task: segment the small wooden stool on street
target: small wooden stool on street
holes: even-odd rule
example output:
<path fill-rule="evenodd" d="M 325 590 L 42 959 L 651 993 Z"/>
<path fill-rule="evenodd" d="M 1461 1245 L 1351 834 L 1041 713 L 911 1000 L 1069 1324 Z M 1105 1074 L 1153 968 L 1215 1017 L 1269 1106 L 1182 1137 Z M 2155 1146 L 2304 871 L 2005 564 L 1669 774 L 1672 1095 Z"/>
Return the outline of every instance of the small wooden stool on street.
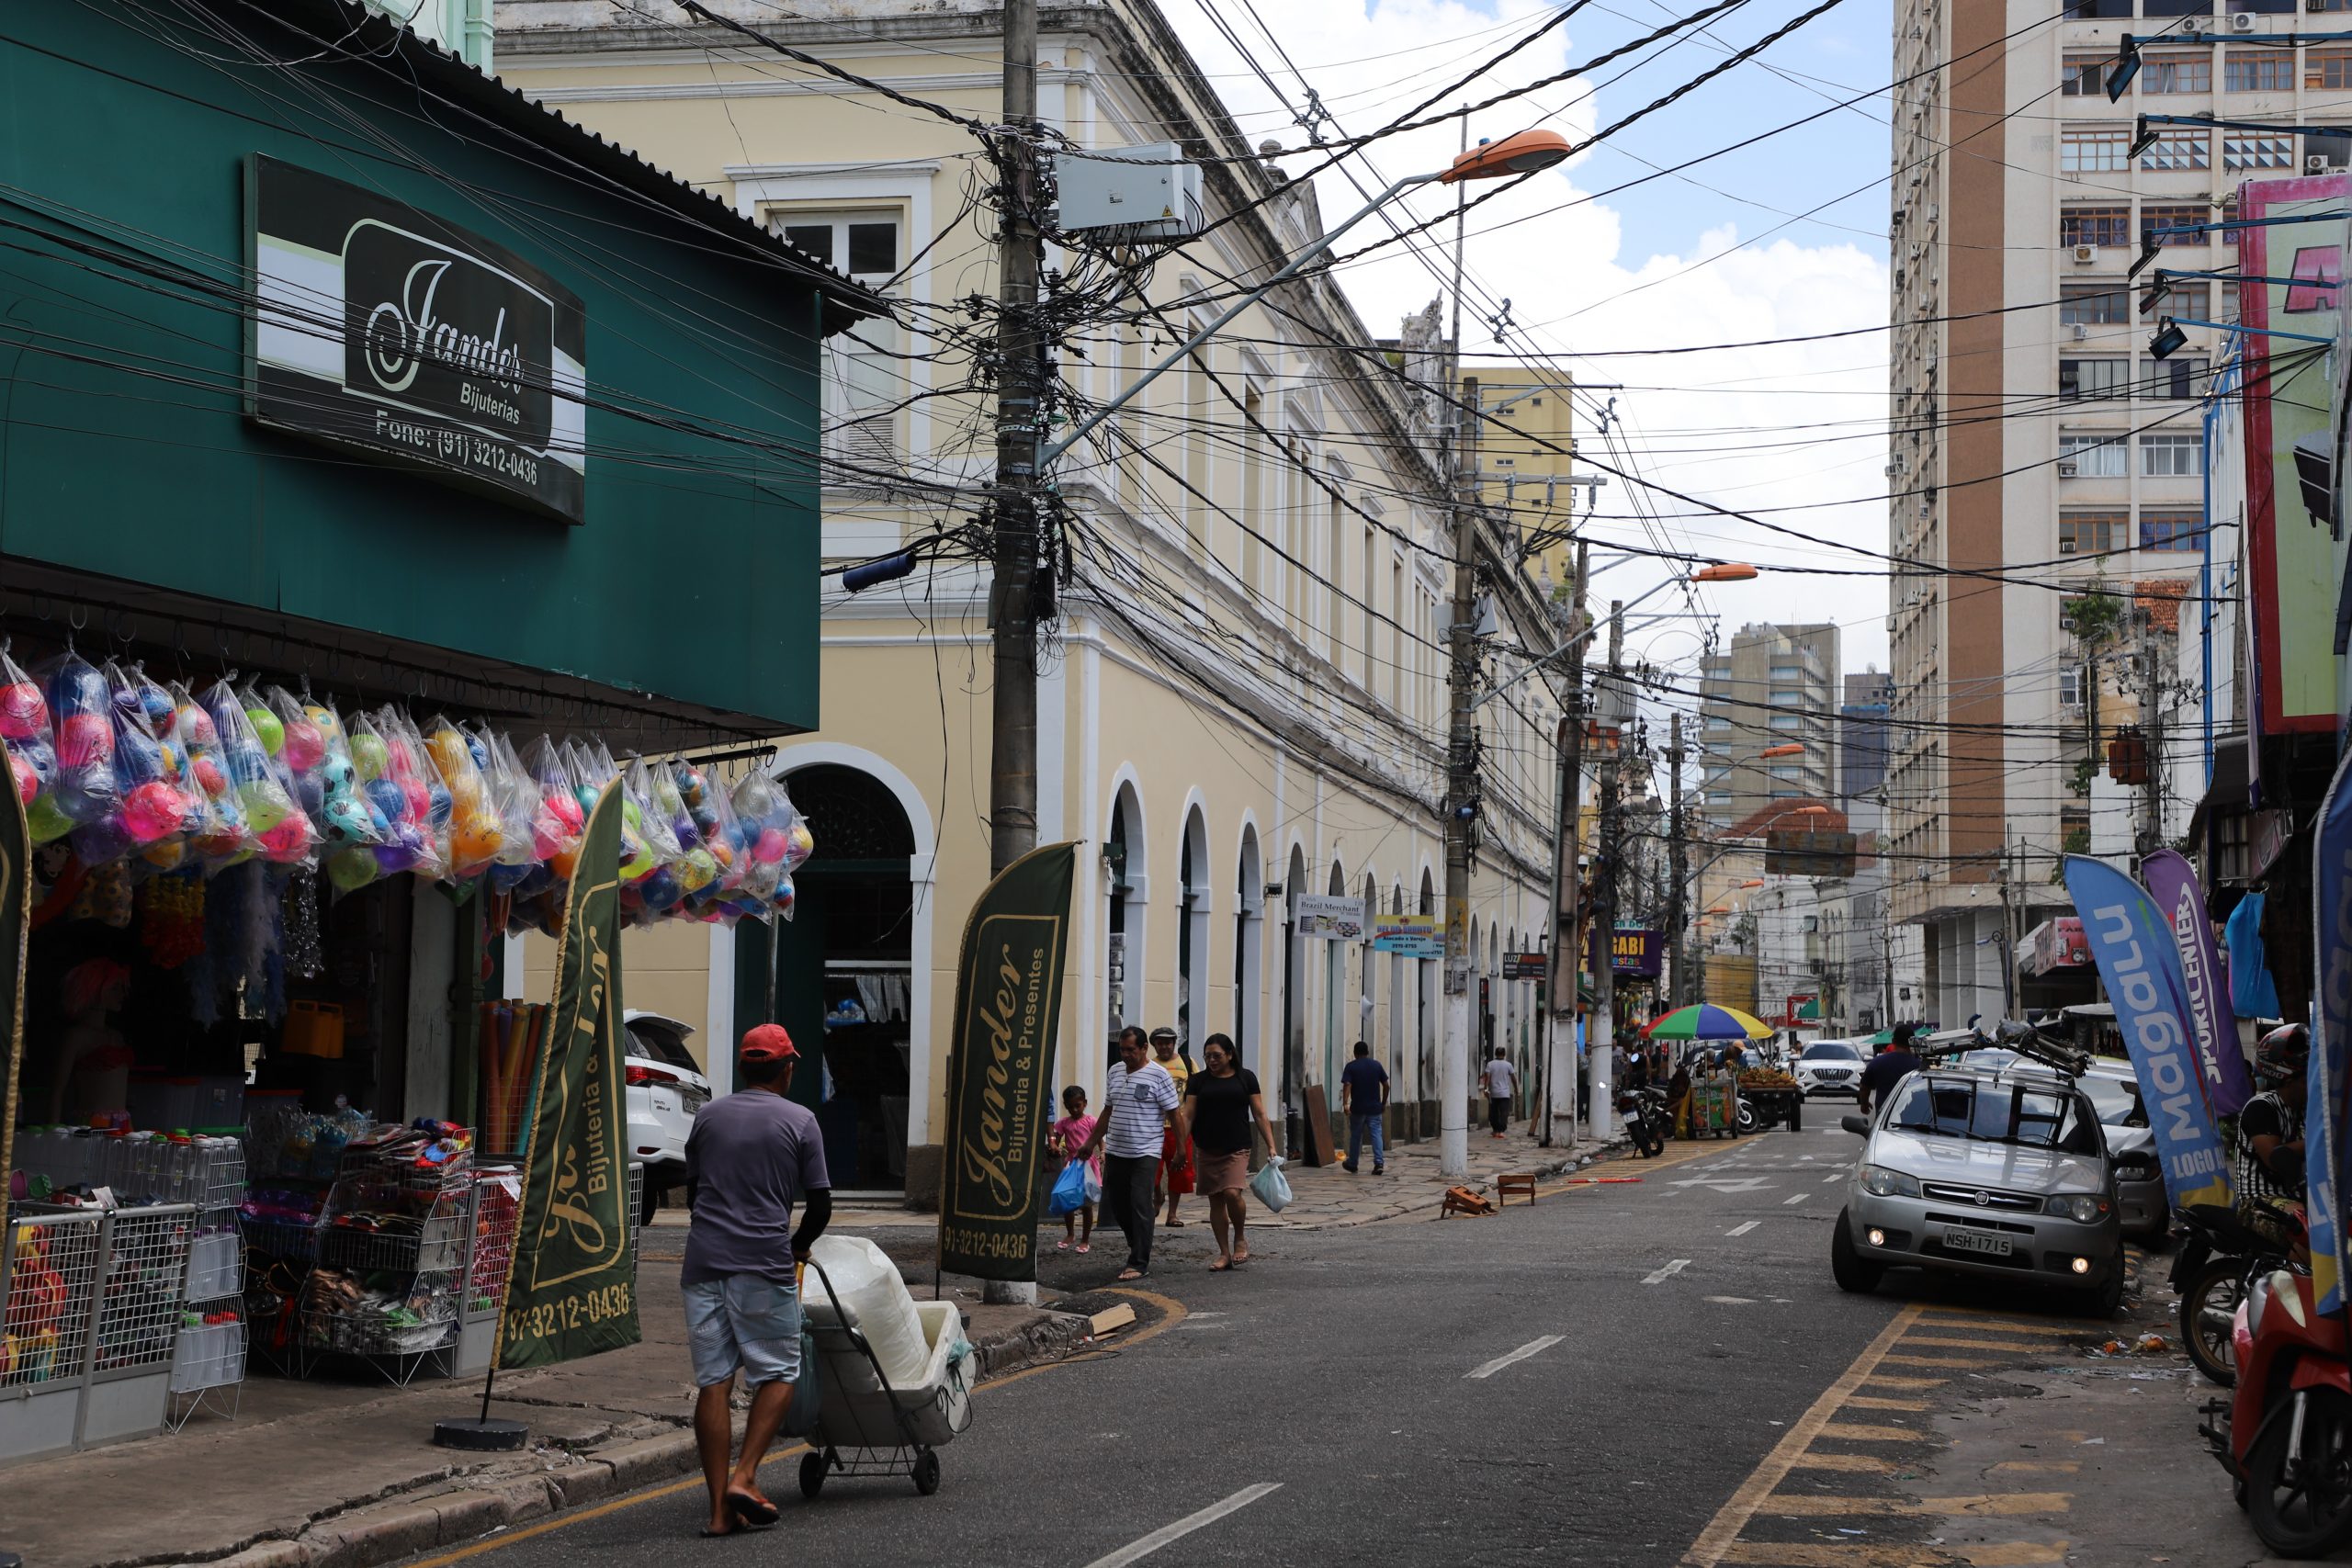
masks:
<path fill-rule="evenodd" d="M 1532 1172 L 1502 1174 L 1497 1178 L 1497 1201 L 1498 1207 L 1515 1193 L 1523 1194 L 1531 1205 L 1535 1201 L 1536 1176 Z"/>
<path fill-rule="evenodd" d="M 1475 1217 L 1491 1216 L 1497 1213 L 1496 1205 L 1485 1197 L 1466 1188 L 1457 1186 L 1447 1189 L 1441 1209 L 1441 1219 L 1458 1213 Z"/>

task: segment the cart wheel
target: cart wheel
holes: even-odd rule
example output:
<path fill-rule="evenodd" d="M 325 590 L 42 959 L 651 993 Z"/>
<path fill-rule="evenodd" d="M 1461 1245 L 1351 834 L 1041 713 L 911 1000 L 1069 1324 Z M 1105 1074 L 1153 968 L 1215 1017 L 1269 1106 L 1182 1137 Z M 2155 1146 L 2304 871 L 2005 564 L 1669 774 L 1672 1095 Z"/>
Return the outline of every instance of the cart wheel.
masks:
<path fill-rule="evenodd" d="M 918 1493 L 927 1496 L 937 1492 L 941 1483 L 941 1463 L 935 1451 L 926 1449 L 920 1451 L 913 1464 L 911 1474 Z"/>
<path fill-rule="evenodd" d="M 812 1450 L 802 1457 L 799 1468 L 799 1487 L 805 1498 L 813 1501 L 819 1496 L 827 1475 L 828 1466 L 824 1453 Z"/>

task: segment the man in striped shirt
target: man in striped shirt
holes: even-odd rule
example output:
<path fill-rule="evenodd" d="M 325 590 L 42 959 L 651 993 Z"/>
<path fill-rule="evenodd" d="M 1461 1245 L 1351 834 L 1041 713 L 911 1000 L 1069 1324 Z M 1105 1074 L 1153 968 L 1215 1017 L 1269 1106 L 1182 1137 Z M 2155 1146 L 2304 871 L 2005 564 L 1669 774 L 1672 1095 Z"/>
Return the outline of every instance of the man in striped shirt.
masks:
<path fill-rule="evenodd" d="M 1155 1192 L 1167 1115 L 1178 1108 L 1179 1099 L 1172 1077 L 1150 1058 L 1145 1031 L 1130 1025 L 1119 1034 L 1119 1063 L 1111 1069 L 1106 1082 L 1102 1114 L 1079 1158 L 1088 1157 L 1097 1146 L 1105 1148 L 1102 1206 L 1127 1237 L 1129 1257 L 1117 1280 L 1125 1281 L 1147 1278 L 1157 1210 Z"/>

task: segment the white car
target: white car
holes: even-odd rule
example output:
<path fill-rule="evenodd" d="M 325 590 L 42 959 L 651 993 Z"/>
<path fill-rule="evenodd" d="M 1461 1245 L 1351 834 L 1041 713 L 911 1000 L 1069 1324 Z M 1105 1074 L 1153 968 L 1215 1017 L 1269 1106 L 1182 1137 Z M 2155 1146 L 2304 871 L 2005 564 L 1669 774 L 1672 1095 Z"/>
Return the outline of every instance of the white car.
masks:
<path fill-rule="evenodd" d="M 1803 1093 L 1808 1098 L 1823 1095 L 1856 1096 L 1866 1056 L 1866 1047 L 1854 1042 L 1843 1040 L 1816 1040 L 1806 1044 L 1791 1069 Z"/>
<path fill-rule="evenodd" d="M 684 1184 L 685 1144 L 697 1111 L 710 1099 L 710 1085 L 684 1043 L 695 1029 L 678 1019 L 631 1008 L 623 1013 L 628 1038 L 624 1063 L 629 1156 L 645 1167 L 639 1223 L 649 1224 L 665 1190 Z"/>

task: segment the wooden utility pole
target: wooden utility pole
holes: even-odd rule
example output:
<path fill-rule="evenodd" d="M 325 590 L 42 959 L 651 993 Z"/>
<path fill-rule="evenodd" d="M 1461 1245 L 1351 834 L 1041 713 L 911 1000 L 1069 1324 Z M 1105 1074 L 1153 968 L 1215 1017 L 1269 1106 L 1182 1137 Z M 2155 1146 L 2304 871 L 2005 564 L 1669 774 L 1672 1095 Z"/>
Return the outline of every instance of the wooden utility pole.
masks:
<path fill-rule="evenodd" d="M 1039 555 L 1038 455 L 1042 423 L 1043 358 L 1035 327 L 1043 249 L 1035 217 L 1037 196 L 1037 0 L 1004 0 L 1002 51 L 1002 133 L 997 141 L 1001 232 L 997 342 L 997 482 L 993 503 L 993 573 L 990 598 L 993 661 L 989 802 L 991 872 L 999 873 L 1035 847 L 1037 710 L 1035 592 Z"/>
<path fill-rule="evenodd" d="M 1457 186 L 1457 218 L 1454 240 L 1452 320 L 1445 363 L 1447 381 L 1458 385 L 1464 408 L 1452 412 L 1446 470 L 1450 491 L 1453 578 L 1448 637 L 1450 705 L 1444 829 L 1445 869 L 1444 1006 L 1440 1082 L 1441 1176 L 1453 1180 L 1466 1177 L 1470 1093 L 1471 995 L 1468 937 L 1472 823 L 1479 808 L 1474 716 L 1476 662 L 1473 621 L 1476 592 L 1476 466 L 1464 449 L 1476 426 L 1477 397 L 1476 382 L 1459 378 L 1464 251 L 1466 235 L 1466 201 Z M 1461 128 L 1462 147 L 1467 148 L 1467 114 Z"/>
<path fill-rule="evenodd" d="M 1587 1050 L 1589 1135 L 1599 1142 L 1611 1136 L 1615 1024 L 1613 988 L 1613 944 L 1621 832 L 1618 819 L 1623 754 L 1636 716 L 1632 711 L 1615 712 L 1623 690 L 1622 671 L 1623 602 L 1612 600 L 1609 637 L 1608 670 L 1612 714 L 1621 723 L 1615 744 L 1601 760 L 1594 921 L 1600 955 L 1594 965 L 1594 1004 Z"/>
<path fill-rule="evenodd" d="M 1580 832 L 1582 740 L 1586 720 L 1583 698 L 1584 592 L 1588 570 L 1588 547 L 1578 542 L 1567 623 L 1569 640 L 1565 697 L 1557 746 L 1559 775 L 1550 894 L 1551 901 L 1547 1074 L 1544 1098 L 1543 1145 L 1552 1146 L 1555 1103 L 1562 1089 L 1557 1059 L 1562 1042 L 1573 1038 L 1578 998 L 1578 976 L 1585 952 L 1580 917 Z"/>
<path fill-rule="evenodd" d="M 1690 992 L 1685 979 L 1685 931 L 1687 917 L 1686 873 L 1682 768 L 1684 757 L 1681 713 L 1671 715 L 1668 753 L 1670 806 L 1668 829 L 1670 886 L 1667 908 L 1668 937 L 1669 1007 L 1682 1007 Z"/>

